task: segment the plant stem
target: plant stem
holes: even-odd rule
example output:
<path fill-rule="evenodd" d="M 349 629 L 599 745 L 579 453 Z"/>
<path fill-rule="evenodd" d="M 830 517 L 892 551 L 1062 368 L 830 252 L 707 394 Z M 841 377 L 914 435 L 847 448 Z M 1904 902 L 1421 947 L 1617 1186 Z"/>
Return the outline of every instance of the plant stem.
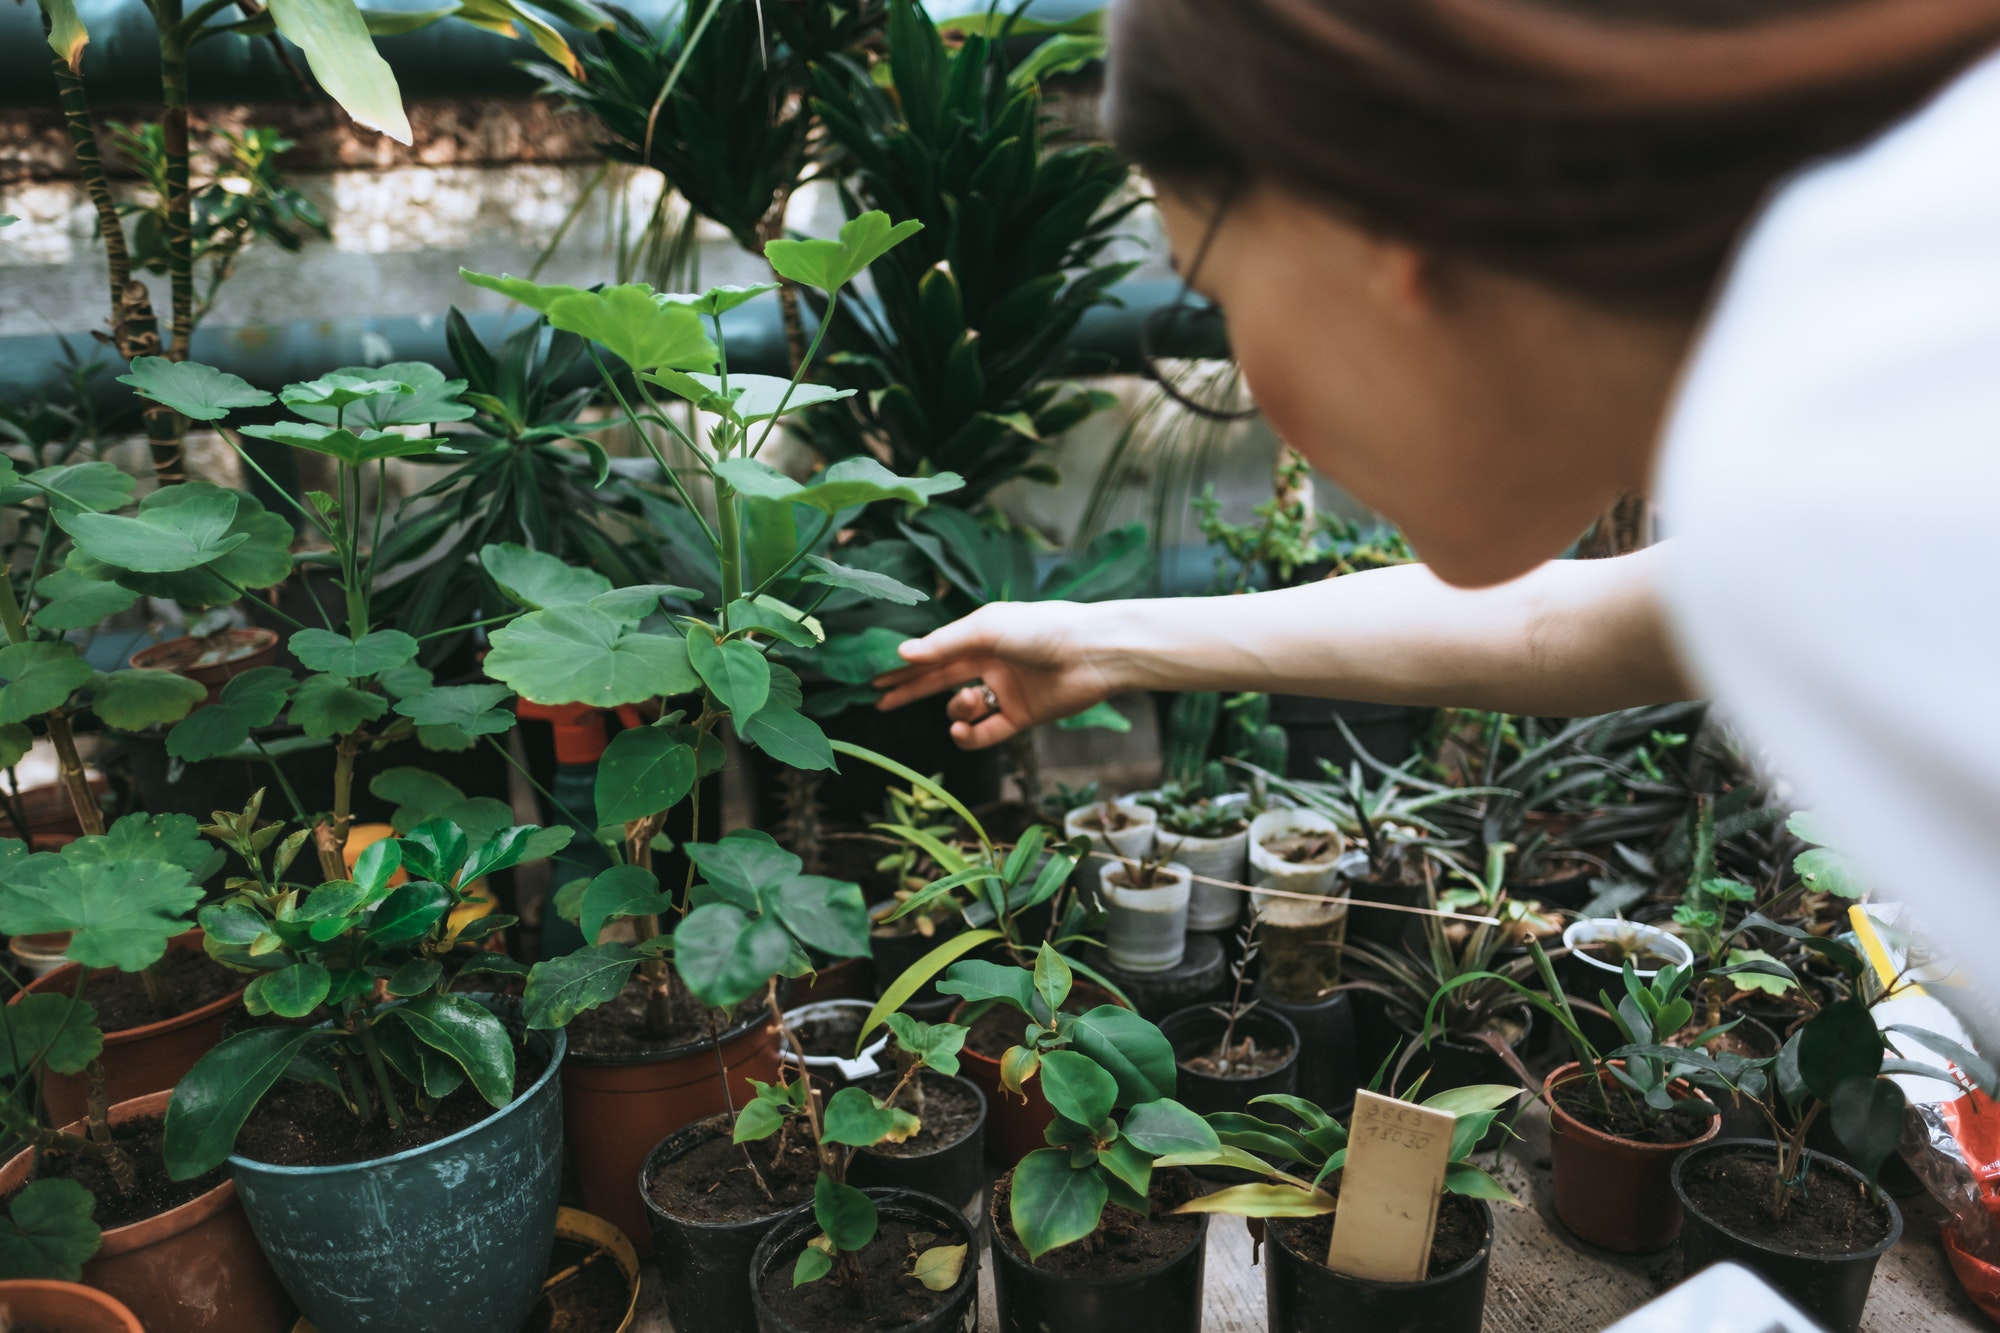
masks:
<path fill-rule="evenodd" d="M 372 1031 L 372 1024 L 364 1017 L 356 1013 L 357 1030 L 387 1116 L 391 1133 L 399 1132 L 403 1122 L 402 1113 L 394 1097 L 388 1071 Z"/>
<path fill-rule="evenodd" d="M 729 1084 L 728 1071 L 720 1047 L 720 1042 L 712 1011 L 704 1007 L 703 1015 L 709 1041 L 717 1067 L 719 1084 L 722 1090 L 729 1121 L 733 1129 L 737 1114 Z M 756 1164 L 748 1143 L 738 1145 L 744 1162 L 760 1192 L 767 1202 L 775 1203 L 775 1197 L 761 1171 Z"/>
<path fill-rule="evenodd" d="M 801 1063 L 800 1077 L 806 1080 L 805 1109 L 821 1170 L 838 1183 L 845 1183 L 845 1163 L 823 1139 L 817 1101 L 813 1094 L 810 1079 Z M 773 1020 L 779 1029 L 783 1045 L 803 1055 L 804 1047 L 786 1022 L 777 997 L 777 980 L 774 975 L 767 984 L 766 1002 Z"/>
<path fill-rule="evenodd" d="M 193 324 L 193 246 L 187 67 L 187 40 L 178 28 L 182 8 L 180 0 L 154 0 L 153 9 L 159 29 L 163 107 L 161 125 L 167 184 L 165 241 L 171 292 L 170 341 L 165 354 L 176 362 L 189 358 Z M 174 413 L 170 438 L 154 437 L 149 425 L 156 475 L 163 486 L 184 479 L 185 419 Z"/>
<path fill-rule="evenodd" d="M 51 742 L 57 753 L 60 780 L 67 793 L 80 826 L 86 835 L 102 835 L 105 829 L 102 811 L 89 787 L 88 777 L 66 714 L 59 706 L 44 715 Z M 27 643 L 31 637 L 11 582 L 11 568 L 0 565 L 0 626 L 11 644 Z M 29 837 L 29 830 L 19 829 L 24 840 Z"/>
<path fill-rule="evenodd" d="M 334 805 L 329 822 L 322 823 L 315 838 L 323 872 L 330 882 L 348 878 L 343 852 L 352 820 L 351 801 L 355 762 L 361 747 L 363 732 L 355 731 L 340 736 L 337 744 L 334 780 Z"/>
<path fill-rule="evenodd" d="M 357 1065 L 351 1058 L 344 1056 L 338 1062 L 347 1081 L 356 1115 L 364 1123 L 373 1117 L 373 1103 L 367 1091 L 364 1079 Z"/>

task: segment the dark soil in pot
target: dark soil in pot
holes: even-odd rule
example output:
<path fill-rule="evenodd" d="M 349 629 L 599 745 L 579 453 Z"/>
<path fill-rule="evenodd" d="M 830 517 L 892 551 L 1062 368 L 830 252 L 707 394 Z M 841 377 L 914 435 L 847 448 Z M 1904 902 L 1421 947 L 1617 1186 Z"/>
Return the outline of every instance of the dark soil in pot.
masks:
<path fill-rule="evenodd" d="M 1409 1089 L 1428 1070 L 1422 1086 L 1426 1096 L 1454 1088 L 1483 1084 L 1519 1085 L 1520 1080 L 1508 1063 L 1484 1041 L 1435 1034 L 1427 1046 L 1421 1043 L 1414 1021 L 1407 1022 L 1391 1009 L 1386 1014 L 1387 1023 L 1401 1040 L 1397 1061 L 1410 1054 L 1399 1076 L 1391 1064 L 1392 1084 L 1399 1091 Z M 1528 1009 L 1493 1017 L 1492 1030 L 1505 1039 L 1517 1058 L 1521 1057 L 1531 1031 Z M 1511 1111 L 1503 1111 L 1477 1146 L 1481 1151 L 1496 1147 L 1506 1140 Z"/>
<path fill-rule="evenodd" d="M 93 968 L 85 984 L 84 997 L 97 1011 L 96 1026 L 105 1033 L 119 1032 L 175 1018 L 241 990 L 247 978 L 220 965 L 201 951 L 168 951 L 155 966 L 174 1003 L 165 1012 L 151 1001 L 141 974 Z"/>
<path fill-rule="evenodd" d="M 751 1279 L 757 1286 L 757 1326 L 766 1333 L 860 1333 L 864 1330 L 897 1330 L 901 1333 L 944 1333 L 977 1325 L 977 1256 L 975 1238 L 963 1217 L 939 1200 L 906 1190 L 869 1190 L 879 1218 L 876 1239 L 852 1257 L 860 1276 L 857 1285 L 845 1288 L 831 1276 L 795 1287 L 792 1272 L 805 1243 L 818 1231 L 817 1220 L 806 1216 L 775 1226 L 755 1255 Z M 932 1291 L 910 1274 L 913 1260 L 926 1249 L 962 1244 L 967 1252 L 957 1281 L 943 1291 Z"/>
<path fill-rule="evenodd" d="M 1426 1278 L 1411 1282 L 1385 1282 L 1354 1277 L 1326 1268 L 1325 1257 L 1333 1229 L 1333 1216 L 1299 1219 L 1275 1219 L 1267 1224 L 1264 1263 L 1270 1333 L 1480 1333 L 1493 1238 L 1491 1209 L 1485 1204 L 1447 1194 L 1439 1200 L 1438 1218 Z"/>
<path fill-rule="evenodd" d="M 725 1114 L 689 1128 L 709 1131 L 696 1146 L 655 1167 L 646 1178 L 646 1196 L 668 1215 L 708 1223 L 742 1222 L 773 1216 L 798 1205 L 811 1203 L 818 1167 L 809 1141 L 799 1131 L 791 1135 L 784 1155 L 777 1156 L 778 1136 L 739 1145 L 729 1142 L 730 1122 Z M 770 1196 L 761 1191 L 745 1159 L 755 1163 Z"/>
<path fill-rule="evenodd" d="M 1436 1279 L 1468 1262 L 1478 1254 L 1487 1239 L 1483 1217 L 1475 1201 L 1456 1195 L 1441 1196 L 1426 1280 Z M 1269 1229 L 1283 1233 L 1289 1243 L 1301 1253 L 1317 1256 L 1322 1264 L 1331 1242 L 1335 1216 L 1329 1214 L 1317 1217 L 1272 1219 L 1266 1223 Z M 1323 1186 L 1337 1199 L 1339 1191 L 1336 1183 Z"/>
<path fill-rule="evenodd" d="M 223 1167 L 188 1181 L 173 1181 L 168 1175 L 161 1153 L 164 1115 L 128 1119 L 110 1126 L 113 1143 L 127 1154 L 137 1180 L 131 1193 L 121 1190 L 104 1164 L 92 1158 L 61 1152 L 42 1153 L 35 1166 L 34 1179 L 69 1179 L 83 1185 L 98 1200 L 91 1219 L 105 1232 L 164 1213 L 212 1190 L 227 1177 Z M 0 1207 L 11 1207 L 12 1193 L 0 1198 Z"/>
<path fill-rule="evenodd" d="M 1586 1081 L 1563 1083 L 1554 1090 L 1555 1101 L 1566 1113 L 1592 1129 L 1639 1143 L 1666 1145 L 1690 1143 L 1703 1136 L 1715 1118 L 1692 1110 L 1675 1110 L 1653 1124 L 1627 1109 L 1627 1103 L 1613 1090 L 1608 1097 L 1609 1113 L 1599 1107 L 1588 1091 Z"/>
<path fill-rule="evenodd" d="M 857 1151 L 849 1166 L 849 1183 L 861 1187 L 902 1188 L 933 1195 L 959 1208 L 971 1201 L 985 1181 L 984 1132 L 987 1110 L 984 1094 L 968 1080 L 925 1069 L 898 1099 L 896 1106 L 919 1116 L 921 1128 L 915 1136 L 901 1143 L 882 1143 Z M 860 1085 L 876 1097 L 886 1097 L 897 1084 L 898 1074 L 887 1072 L 862 1081 Z M 924 1095 L 920 1107 L 912 1095 L 920 1087 Z"/>
<path fill-rule="evenodd" d="M 1758 1272 L 1834 1333 L 1851 1333 L 1859 1327 L 1878 1258 L 1902 1235 L 1902 1216 L 1891 1200 L 1870 1198 L 1860 1174 L 1821 1153 L 1808 1151 L 1806 1187 L 1795 1191 L 1783 1222 L 1773 1221 L 1768 1208 L 1777 1174 L 1775 1152 L 1769 1144 L 1723 1139 L 1688 1151 L 1676 1163 L 1672 1182 L 1687 1214 L 1680 1243 L 1689 1273 L 1724 1259 L 1742 1263 Z"/>
<path fill-rule="evenodd" d="M 253 1111 L 236 1141 L 235 1154 L 258 1162 L 282 1166 L 324 1166 L 369 1161 L 433 1143 L 490 1118 L 497 1111 L 468 1082 L 441 1101 L 431 1116 L 425 1117 L 406 1105 L 401 1131 L 392 1131 L 381 1108 L 367 1121 L 359 1120 L 339 1097 L 322 1084 L 282 1079 Z M 531 1087 L 548 1067 L 548 1051 L 536 1043 L 515 1046 L 515 1099 Z"/>
<path fill-rule="evenodd" d="M 762 994 L 740 1003 L 732 1013 L 718 1009 L 707 1014 L 677 975 L 672 976 L 674 1024 L 668 1033 L 658 1036 L 648 1033 L 646 983 L 637 973 L 610 1002 L 579 1014 L 567 1028 L 572 1058 L 642 1056 L 705 1043 L 713 1036 L 767 1012 L 768 1007 Z"/>
<path fill-rule="evenodd" d="M 859 1036 L 867 1015 L 867 1009 L 842 1007 L 788 1020 L 789 1029 L 805 1055 L 815 1057 L 853 1058 Z"/>
<path fill-rule="evenodd" d="M 1175 1053 L 1180 1073 L 1178 1100 L 1201 1115 L 1219 1111 L 1244 1111 L 1253 1096 L 1291 1091 L 1295 1087 L 1300 1048 L 1299 1034 L 1281 1014 L 1259 1008 L 1240 1015 L 1232 1026 L 1226 1014 L 1204 1005 L 1170 1015 L 1160 1026 Z"/>
<path fill-rule="evenodd" d="M 586 1243 L 558 1235 L 547 1267 L 550 1278 L 572 1269 L 576 1270 L 554 1287 L 548 1289 L 518 1333 L 615 1333 L 623 1321 L 632 1297 L 624 1274 L 607 1252 Z"/>
<path fill-rule="evenodd" d="M 1203 1235 L 1200 1214 L 1175 1215 L 1173 1209 L 1204 1192 L 1190 1174 L 1178 1169 L 1155 1170 L 1149 1194 L 1150 1217 L 1113 1204 L 1106 1204 L 1097 1234 L 1045 1253 L 1030 1266 L 1043 1274 L 1111 1282 L 1157 1270 L 1180 1254 Z M 1011 1172 L 995 1181 L 992 1198 L 992 1219 L 997 1244 L 1004 1246 L 1011 1257 L 1026 1265 L 1031 1263 L 1011 1224 Z"/>

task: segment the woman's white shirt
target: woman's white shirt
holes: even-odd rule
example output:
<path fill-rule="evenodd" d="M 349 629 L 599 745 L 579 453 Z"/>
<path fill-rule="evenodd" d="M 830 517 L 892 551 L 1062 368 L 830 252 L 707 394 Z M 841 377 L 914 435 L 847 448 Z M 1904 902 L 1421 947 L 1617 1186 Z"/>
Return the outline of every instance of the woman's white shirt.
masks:
<path fill-rule="evenodd" d="M 1781 190 L 1748 236 L 1685 376 L 1663 441 L 1655 494 L 1671 544 L 1662 592 L 1688 668 L 1867 869 L 1883 896 L 1907 901 L 1992 1000 L 2000 999 L 2000 58 L 1988 58 L 1910 119 L 1858 152 L 1807 171 Z"/>

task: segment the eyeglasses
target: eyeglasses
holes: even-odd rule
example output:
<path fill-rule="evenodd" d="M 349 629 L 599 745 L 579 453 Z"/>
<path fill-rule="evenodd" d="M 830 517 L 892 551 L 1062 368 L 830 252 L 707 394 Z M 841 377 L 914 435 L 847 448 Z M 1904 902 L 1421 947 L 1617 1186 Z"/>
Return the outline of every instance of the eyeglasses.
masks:
<path fill-rule="evenodd" d="M 1188 267 L 1175 301 L 1148 314 L 1139 327 L 1140 351 L 1146 373 L 1177 406 L 1196 416 L 1216 422 L 1239 422 L 1255 418 L 1260 412 L 1254 404 L 1243 409 L 1240 373 L 1227 362 L 1229 347 L 1222 309 L 1196 294 L 1193 283 L 1221 226 L 1231 195 L 1224 194 Z"/>

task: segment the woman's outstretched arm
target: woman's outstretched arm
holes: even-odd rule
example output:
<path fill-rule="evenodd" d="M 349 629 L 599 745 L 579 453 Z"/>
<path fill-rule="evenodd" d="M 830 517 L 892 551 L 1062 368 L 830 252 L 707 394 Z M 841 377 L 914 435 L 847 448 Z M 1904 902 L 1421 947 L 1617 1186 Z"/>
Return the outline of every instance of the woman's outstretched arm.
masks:
<path fill-rule="evenodd" d="M 1475 591 L 1450 587 L 1419 565 L 1377 570 L 1280 591 L 1233 597 L 1155 599 L 1102 603 L 996 603 L 901 647 L 909 666 L 878 679 L 886 709 L 950 689 L 953 740 L 970 749 L 992 745 L 1031 725 L 1070 715 L 1112 695 L 1135 689 L 1281 692 L 1384 703 L 1469 707 L 1548 716 L 1578 716 L 1689 697 L 1693 692 L 1673 655 L 1654 589 L 1665 546 L 1614 559 L 1551 562 L 1510 583 Z M 982 680 L 1002 706 L 992 715 L 980 690 L 960 687 Z"/>

